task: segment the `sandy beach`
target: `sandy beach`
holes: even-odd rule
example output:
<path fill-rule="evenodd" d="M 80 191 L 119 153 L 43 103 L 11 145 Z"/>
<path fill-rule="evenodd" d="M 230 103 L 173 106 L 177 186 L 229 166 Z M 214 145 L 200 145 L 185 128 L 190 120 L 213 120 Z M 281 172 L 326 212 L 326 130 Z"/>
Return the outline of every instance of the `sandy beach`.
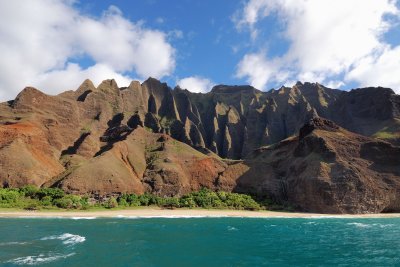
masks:
<path fill-rule="evenodd" d="M 15 218 L 22 217 L 39 217 L 43 218 L 60 217 L 80 219 L 100 218 L 113 217 L 117 218 L 130 217 L 141 217 L 145 218 L 158 217 L 183 217 L 231 217 L 276 218 L 327 218 L 331 217 L 338 218 L 387 218 L 400 217 L 400 213 L 368 214 L 324 214 L 310 213 L 288 212 L 262 211 L 223 210 L 190 209 L 177 209 L 173 210 L 152 208 L 146 209 L 132 209 L 120 210 L 68 211 L 36 211 L 0 210 L 0 217 L 11 217 Z"/>

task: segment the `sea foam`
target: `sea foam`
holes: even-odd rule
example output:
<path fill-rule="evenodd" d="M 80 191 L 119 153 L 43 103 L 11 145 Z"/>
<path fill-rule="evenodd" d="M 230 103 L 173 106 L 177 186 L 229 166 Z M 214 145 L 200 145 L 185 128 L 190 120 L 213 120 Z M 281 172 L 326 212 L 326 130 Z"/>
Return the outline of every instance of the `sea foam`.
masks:
<path fill-rule="evenodd" d="M 161 218 L 171 219 L 178 218 L 218 218 L 229 217 L 227 216 L 222 215 L 220 216 L 215 216 L 197 215 L 156 215 L 138 216 L 132 216 L 118 215 L 113 218 L 133 219 L 142 219 Z"/>
<path fill-rule="evenodd" d="M 71 219 L 76 220 L 90 220 L 98 218 L 93 216 L 87 217 L 85 217 L 81 216 L 83 217 L 78 216 L 76 217 L 71 217 Z"/>
<path fill-rule="evenodd" d="M 57 239 L 58 240 L 62 240 L 64 245 L 75 245 L 75 244 L 84 242 L 86 239 L 85 237 L 68 233 L 64 233 L 64 234 L 56 236 L 52 236 L 41 238 L 41 240 L 53 240 Z"/>
<path fill-rule="evenodd" d="M 71 253 L 69 254 L 40 254 L 36 256 L 29 256 L 16 258 L 11 260 L 6 263 L 9 263 L 19 265 L 37 265 L 51 262 L 55 261 L 59 259 L 64 259 L 71 256 L 75 255 L 75 253 Z"/>
<path fill-rule="evenodd" d="M 373 226 L 371 225 L 370 225 L 362 223 L 357 222 L 353 222 L 351 223 L 347 223 L 348 225 L 352 225 L 357 227 L 360 228 L 369 228 Z"/>

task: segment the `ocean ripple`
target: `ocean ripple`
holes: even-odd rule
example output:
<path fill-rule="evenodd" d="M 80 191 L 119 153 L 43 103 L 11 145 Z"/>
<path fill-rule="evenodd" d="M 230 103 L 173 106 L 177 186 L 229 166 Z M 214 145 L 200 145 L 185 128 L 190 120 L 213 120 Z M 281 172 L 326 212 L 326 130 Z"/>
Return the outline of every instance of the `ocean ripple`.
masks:
<path fill-rule="evenodd" d="M 395 225 L 393 224 L 384 224 L 378 223 L 368 224 L 356 222 L 351 222 L 353 223 L 347 223 L 347 225 L 351 225 L 355 226 L 359 228 L 369 228 L 376 227 L 385 228 L 392 227 Z"/>
<path fill-rule="evenodd" d="M 2 242 L 1 241 L 0 246 L 4 246 L 17 245 L 23 245 L 29 243 L 27 242 Z"/>

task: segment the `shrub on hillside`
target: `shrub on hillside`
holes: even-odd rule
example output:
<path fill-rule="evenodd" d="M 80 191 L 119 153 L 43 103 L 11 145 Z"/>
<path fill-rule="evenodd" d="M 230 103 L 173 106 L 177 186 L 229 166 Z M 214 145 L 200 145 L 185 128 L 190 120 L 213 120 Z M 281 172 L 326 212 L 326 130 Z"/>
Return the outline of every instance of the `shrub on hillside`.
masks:
<path fill-rule="evenodd" d="M 53 200 L 53 204 L 58 207 L 66 209 L 80 209 L 84 207 L 87 202 L 87 200 L 85 204 L 85 199 L 82 199 L 82 197 L 75 195 L 65 195 L 64 197 L 55 199 Z"/>
<path fill-rule="evenodd" d="M 50 206 L 54 203 L 52 203 L 52 198 L 49 196 L 44 196 L 40 201 L 43 206 Z"/>
<path fill-rule="evenodd" d="M 26 186 L 25 186 L 19 189 L 19 192 L 24 196 L 34 198 L 39 189 L 37 189 L 39 188 L 33 185 L 28 185 Z"/>
<path fill-rule="evenodd" d="M 109 209 L 118 207 L 118 203 L 116 199 L 114 197 L 110 197 L 106 202 L 104 205 L 104 207 Z"/>
<path fill-rule="evenodd" d="M 66 209 L 70 209 L 73 208 L 73 202 L 71 198 L 63 197 L 64 198 L 55 199 L 53 202 L 54 205 L 60 208 Z"/>
<path fill-rule="evenodd" d="M 0 189 L 0 204 L 7 204 L 1 206 L 13 205 L 17 204 L 19 202 L 21 195 L 17 190 L 9 189 Z"/>
<path fill-rule="evenodd" d="M 126 200 L 125 198 L 118 198 L 117 200 L 118 206 L 124 207 L 128 207 L 129 205 L 129 204 Z"/>
<path fill-rule="evenodd" d="M 142 195 L 139 195 L 139 199 L 141 207 L 142 206 L 148 206 L 150 204 L 151 196 L 152 195 L 150 195 L 146 193 Z"/>
<path fill-rule="evenodd" d="M 180 202 L 178 198 L 174 197 L 166 197 L 168 198 L 164 198 L 164 203 L 160 206 L 167 208 L 179 208 L 180 206 Z"/>
<path fill-rule="evenodd" d="M 196 205 L 196 201 L 194 200 L 192 196 L 186 195 L 185 195 L 180 198 L 180 207 L 193 208 L 194 208 L 198 205 Z"/>
<path fill-rule="evenodd" d="M 51 199 L 55 199 L 64 197 L 65 196 L 65 192 L 62 190 L 58 188 L 42 188 L 38 190 L 35 195 L 37 198 L 41 199 L 45 197 L 50 197 Z"/>
<path fill-rule="evenodd" d="M 225 192 L 214 192 L 208 189 L 202 189 L 199 191 L 190 193 L 182 197 L 181 200 L 182 206 L 189 207 L 215 208 L 227 208 L 240 209 L 257 210 L 261 208 L 260 206 L 251 196 L 242 194 Z M 196 203 L 188 203 L 192 201 L 192 200 Z"/>

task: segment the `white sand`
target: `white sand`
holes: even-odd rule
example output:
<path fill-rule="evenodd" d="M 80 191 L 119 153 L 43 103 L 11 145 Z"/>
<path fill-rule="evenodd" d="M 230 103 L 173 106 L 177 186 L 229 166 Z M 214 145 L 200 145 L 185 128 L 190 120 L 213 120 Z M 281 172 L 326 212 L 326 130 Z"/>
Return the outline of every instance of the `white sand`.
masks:
<path fill-rule="evenodd" d="M 323 214 L 309 213 L 287 212 L 259 211 L 222 210 L 190 209 L 177 209 L 173 210 L 163 209 L 149 208 L 147 209 L 134 209 L 116 210 L 88 211 L 16 211 L 0 210 L 0 217 L 52 217 L 68 217 L 78 219 L 88 219 L 98 217 L 142 217 L 146 218 L 151 217 L 243 217 L 266 218 L 327 218 L 331 217 L 340 218 L 387 218 L 400 217 L 400 213 L 370 214 Z"/>

